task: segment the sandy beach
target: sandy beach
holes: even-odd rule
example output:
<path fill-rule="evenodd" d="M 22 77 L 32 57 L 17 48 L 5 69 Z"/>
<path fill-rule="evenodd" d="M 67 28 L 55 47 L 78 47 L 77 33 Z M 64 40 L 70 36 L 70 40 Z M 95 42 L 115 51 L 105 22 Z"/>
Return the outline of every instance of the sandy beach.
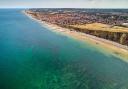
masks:
<path fill-rule="evenodd" d="M 98 38 L 98 37 L 83 33 L 79 32 L 77 32 L 71 29 L 63 28 L 59 26 L 45 22 L 38 20 L 34 18 L 30 15 L 26 13 L 23 11 L 23 13 L 32 19 L 37 21 L 38 22 L 42 25 L 44 25 L 42 26 L 48 28 L 52 31 L 57 32 L 68 36 L 74 38 L 83 42 L 87 42 L 96 47 L 98 47 L 102 49 L 102 51 L 107 51 L 108 53 L 118 57 L 122 59 L 127 62 L 128 62 L 128 47 L 112 41 L 107 40 L 100 38 Z"/>

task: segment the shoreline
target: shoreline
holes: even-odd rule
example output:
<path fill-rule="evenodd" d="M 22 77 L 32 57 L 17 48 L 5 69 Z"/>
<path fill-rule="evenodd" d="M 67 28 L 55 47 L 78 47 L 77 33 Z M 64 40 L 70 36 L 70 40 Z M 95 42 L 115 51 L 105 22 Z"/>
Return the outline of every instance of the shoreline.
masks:
<path fill-rule="evenodd" d="M 122 59 L 123 59 L 123 60 L 128 62 L 128 46 L 125 46 L 115 42 L 111 41 L 101 38 L 95 36 L 80 32 L 75 32 L 77 31 L 66 28 L 63 28 L 57 25 L 45 22 L 37 19 L 33 17 L 29 14 L 28 15 L 25 11 L 21 11 L 31 19 L 36 21 L 45 27 L 52 31 L 61 33 L 70 37 L 74 38 L 83 42 L 87 42 L 91 44 L 96 47 L 98 46 L 98 47 L 103 49 L 103 51 L 111 52 L 109 53 L 113 55 L 114 55 Z"/>

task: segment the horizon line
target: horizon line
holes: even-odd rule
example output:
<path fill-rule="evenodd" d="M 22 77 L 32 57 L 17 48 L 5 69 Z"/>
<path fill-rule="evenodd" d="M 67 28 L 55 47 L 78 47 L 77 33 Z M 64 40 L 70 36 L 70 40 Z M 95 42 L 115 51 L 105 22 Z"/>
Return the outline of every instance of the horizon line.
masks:
<path fill-rule="evenodd" d="M 57 9 L 74 9 L 72 8 L 77 9 L 128 9 L 128 8 L 107 8 L 109 7 L 105 8 L 97 8 L 85 7 L 81 8 L 83 7 L 68 7 L 70 8 L 66 7 L 0 7 L 0 9 L 33 9 L 31 8 L 36 9 L 53 9 L 51 8 L 55 9 L 59 8 Z"/>

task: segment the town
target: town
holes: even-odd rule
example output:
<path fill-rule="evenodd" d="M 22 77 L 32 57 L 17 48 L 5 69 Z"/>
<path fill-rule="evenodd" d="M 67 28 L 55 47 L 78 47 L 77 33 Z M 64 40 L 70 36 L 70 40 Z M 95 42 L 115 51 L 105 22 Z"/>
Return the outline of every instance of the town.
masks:
<path fill-rule="evenodd" d="M 86 12 L 86 9 L 65 9 L 67 10 L 63 9 L 30 9 L 31 13 L 34 12 L 34 14 L 37 18 L 43 20 L 41 21 L 46 21 L 51 23 L 61 25 L 61 26 L 66 25 L 84 24 L 90 23 L 94 23 L 96 22 L 105 24 L 114 25 L 126 26 L 127 28 L 128 24 L 128 12 L 123 13 L 125 12 L 120 13 L 122 12 L 118 13 L 119 12 L 101 12 L 100 10 L 98 11 L 95 10 L 91 12 L 90 13 L 88 9 Z"/>

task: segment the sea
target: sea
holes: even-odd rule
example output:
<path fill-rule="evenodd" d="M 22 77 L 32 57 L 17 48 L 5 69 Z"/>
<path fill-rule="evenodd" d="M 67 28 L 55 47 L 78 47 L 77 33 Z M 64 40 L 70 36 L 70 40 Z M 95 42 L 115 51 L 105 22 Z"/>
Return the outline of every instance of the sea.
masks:
<path fill-rule="evenodd" d="M 0 89 L 128 89 L 128 63 L 124 61 L 120 58 L 104 51 L 101 49 L 94 46 L 87 42 L 82 42 L 78 40 L 72 38 L 68 36 L 53 32 L 48 28 L 29 18 L 21 12 L 24 9 L 0 9 Z"/>

